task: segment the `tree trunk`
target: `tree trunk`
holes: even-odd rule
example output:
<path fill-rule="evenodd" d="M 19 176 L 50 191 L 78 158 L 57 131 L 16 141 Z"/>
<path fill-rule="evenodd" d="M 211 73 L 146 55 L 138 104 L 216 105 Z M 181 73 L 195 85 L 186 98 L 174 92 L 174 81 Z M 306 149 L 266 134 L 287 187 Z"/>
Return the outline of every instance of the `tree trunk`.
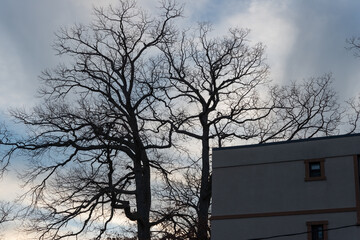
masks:
<path fill-rule="evenodd" d="M 138 218 L 137 222 L 138 232 L 138 240 L 151 240 L 151 233 L 150 229 L 151 227 L 150 220 L 151 196 L 151 178 L 150 166 L 149 161 L 146 150 L 141 141 L 137 126 L 136 121 L 133 121 L 134 124 L 133 129 L 134 139 L 136 143 L 135 151 L 136 157 L 134 164 L 135 175 L 136 189 L 136 202 Z"/>
<path fill-rule="evenodd" d="M 138 220 L 138 225 L 137 223 L 138 229 L 138 239 L 141 240 L 149 240 L 151 239 L 150 226 L 149 222 L 146 224 L 144 224 L 140 221 L 142 220 Z"/>
<path fill-rule="evenodd" d="M 136 172 L 135 176 L 137 188 L 136 200 L 138 217 L 137 223 L 138 229 L 138 240 L 149 240 L 151 239 L 149 214 L 151 205 L 151 199 L 150 176 L 150 170 L 146 156 L 143 156 L 142 165 L 140 161 L 136 167 Z"/>
<path fill-rule="evenodd" d="M 210 166 L 209 151 L 209 138 L 208 140 L 209 132 L 209 128 L 205 125 L 203 129 L 202 150 L 202 172 L 201 185 L 199 202 L 198 217 L 198 224 L 197 228 L 198 228 L 197 232 L 198 232 L 197 236 L 199 240 L 205 240 L 209 239 L 208 236 L 208 214 L 210 205 L 211 193 Z"/>

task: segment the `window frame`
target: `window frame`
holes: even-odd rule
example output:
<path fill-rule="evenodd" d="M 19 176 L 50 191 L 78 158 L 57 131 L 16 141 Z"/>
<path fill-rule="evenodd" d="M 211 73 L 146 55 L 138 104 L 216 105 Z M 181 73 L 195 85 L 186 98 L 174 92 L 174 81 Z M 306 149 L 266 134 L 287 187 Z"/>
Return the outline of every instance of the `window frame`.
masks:
<path fill-rule="evenodd" d="M 306 160 L 304 161 L 305 165 L 305 181 L 317 181 L 326 180 L 325 171 L 325 159 L 323 158 L 319 159 L 314 159 Z M 311 174 L 310 167 L 311 163 L 320 163 L 320 176 L 311 176 Z"/>
<path fill-rule="evenodd" d="M 307 240 L 313 240 L 312 237 L 312 228 L 313 226 L 322 225 L 323 231 L 323 240 L 328 240 L 328 230 L 327 232 L 328 226 L 328 221 L 309 221 L 311 222 L 306 222 L 307 228 Z"/>

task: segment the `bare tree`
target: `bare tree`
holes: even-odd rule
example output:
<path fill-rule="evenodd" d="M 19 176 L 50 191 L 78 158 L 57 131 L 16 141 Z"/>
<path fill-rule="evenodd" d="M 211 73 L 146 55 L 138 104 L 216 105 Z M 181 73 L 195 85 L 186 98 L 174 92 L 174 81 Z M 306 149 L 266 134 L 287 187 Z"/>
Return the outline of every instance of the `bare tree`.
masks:
<path fill-rule="evenodd" d="M 190 38 L 185 32 L 176 44 L 168 44 L 162 47 L 165 53 L 171 87 L 167 95 L 170 102 L 178 107 L 172 107 L 173 110 L 170 117 L 173 121 L 173 125 L 177 132 L 200 141 L 201 149 L 201 173 L 198 202 L 196 204 L 196 239 L 209 239 L 210 231 L 208 223 L 211 198 L 210 142 L 215 139 L 219 146 L 222 146 L 222 140 L 235 138 L 251 138 L 255 132 L 246 127 L 250 122 L 259 120 L 267 116 L 272 108 L 272 104 L 260 100 L 256 90 L 265 82 L 268 70 L 268 66 L 263 62 L 263 55 L 264 47 L 260 44 L 250 47 L 246 44 L 248 31 L 236 29 L 230 30 L 229 35 L 223 38 L 209 38 L 211 27 L 207 24 L 200 24 L 198 34 Z"/>
<path fill-rule="evenodd" d="M 164 166 L 165 162 L 157 158 L 159 150 L 170 147 L 172 130 L 170 124 L 150 118 L 154 110 L 161 111 L 162 105 L 158 100 L 156 88 L 161 88 L 162 81 L 156 70 L 156 46 L 160 43 L 171 41 L 173 35 L 172 20 L 180 16 L 182 10 L 172 1 L 163 1 L 161 8 L 161 12 L 157 18 L 152 17 L 137 7 L 133 0 L 119 1 L 119 8 L 95 9 L 96 20 L 89 26 L 77 25 L 69 29 L 63 29 L 58 33 L 55 47 L 59 55 L 69 56 L 70 62 L 60 65 L 55 69 L 46 71 L 41 75 L 45 85 L 40 92 L 44 103 L 29 112 L 17 110 L 11 112 L 17 121 L 28 126 L 29 136 L 15 139 L 2 136 L 1 144 L 11 148 L 8 157 L 15 152 L 27 155 L 32 166 L 23 176 L 29 190 L 26 195 L 31 197 L 31 206 L 26 213 L 30 220 L 30 229 L 39 234 L 39 239 L 59 239 L 71 237 L 84 236 L 93 232 L 99 240 L 107 230 L 113 228 L 112 221 L 122 216 L 137 223 L 137 237 L 142 240 L 151 238 L 151 228 L 165 220 L 152 215 L 152 204 L 151 175 L 153 171 L 165 172 Z"/>
<path fill-rule="evenodd" d="M 187 211 L 191 213 L 184 211 L 178 219 L 173 221 L 173 232 L 179 232 L 186 225 L 189 232 L 194 232 L 195 236 L 188 238 L 197 239 L 210 239 L 210 234 L 209 222 L 211 201 L 211 160 L 210 147 L 221 147 L 233 141 L 244 141 L 261 142 L 308 137 L 333 133 L 339 121 L 338 107 L 336 103 L 336 96 L 330 87 L 331 77 L 327 76 L 310 80 L 302 85 L 295 85 L 280 87 L 271 87 L 267 79 L 268 67 L 264 61 L 264 46 L 260 44 L 250 45 L 248 38 L 249 31 L 241 29 L 230 29 L 228 34 L 224 37 L 210 37 L 211 31 L 211 26 L 207 24 L 200 24 L 199 29 L 193 33 L 185 32 L 179 35 L 176 42 L 166 43 L 161 47 L 166 57 L 165 63 L 170 84 L 167 93 L 173 127 L 177 133 L 200 142 L 200 175 L 197 181 L 193 179 L 190 186 L 184 186 L 184 182 L 188 182 L 189 178 L 173 184 L 169 196 L 171 200 L 188 206 Z M 195 193 L 196 197 L 190 195 Z M 193 218 L 194 213 L 197 217 Z"/>
<path fill-rule="evenodd" d="M 331 88 L 332 78 L 331 74 L 326 74 L 320 77 L 309 79 L 301 83 L 293 83 L 284 87 L 274 86 L 271 89 L 271 97 L 275 103 L 275 107 L 268 118 L 262 120 L 256 123 L 260 138 L 258 143 L 262 143 L 270 141 L 299 139 L 310 138 L 318 136 L 325 136 L 338 134 L 342 118 L 342 113 L 338 102 L 337 93 Z"/>

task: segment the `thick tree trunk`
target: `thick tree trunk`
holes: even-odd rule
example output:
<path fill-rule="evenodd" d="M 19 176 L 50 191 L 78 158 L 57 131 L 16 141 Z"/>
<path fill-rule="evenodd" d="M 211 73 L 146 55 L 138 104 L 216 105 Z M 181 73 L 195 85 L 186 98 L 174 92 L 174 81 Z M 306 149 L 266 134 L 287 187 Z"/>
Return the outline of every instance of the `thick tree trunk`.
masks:
<path fill-rule="evenodd" d="M 141 216 L 137 223 L 138 231 L 138 239 L 141 240 L 150 240 L 151 238 L 151 233 L 150 228 L 149 217 Z M 141 215 L 141 211 L 139 211 L 139 215 Z M 147 222 L 146 220 L 145 218 L 147 218 Z"/>
<path fill-rule="evenodd" d="M 136 191 L 136 198 L 137 214 L 138 218 L 137 222 L 138 234 L 138 240 L 151 240 L 151 233 L 150 229 L 151 227 L 150 220 L 151 196 L 151 176 L 149 160 L 147 154 L 145 147 L 144 147 L 139 134 L 136 118 L 137 117 L 133 116 L 133 125 L 132 127 L 133 131 L 133 135 L 135 143 L 135 152 L 136 158 L 134 162 L 135 177 Z"/>
<path fill-rule="evenodd" d="M 202 149 L 202 172 L 201 185 L 199 202 L 198 217 L 197 236 L 199 240 L 205 240 L 209 239 L 208 234 L 208 214 L 210 205 L 211 195 L 211 187 L 210 172 L 209 145 L 209 141 L 208 137 L 209 133 L 209 128 L 204 126 L 203 130 Z"/>
<path fill-rule="evenodd" d="M 138 240 L 151 240 L 151 233 L 150 228 L 151 228 L 149 215 L 150 211 L 151 203 L 151 199 L 150 176 L 150 169 L 147 157 L 143 155 L 142 162 L 138 163 L 136 169 L 136 179 L 137 191 L 136 198 L 138 218 L 137 222 L 138 232 Z"/>

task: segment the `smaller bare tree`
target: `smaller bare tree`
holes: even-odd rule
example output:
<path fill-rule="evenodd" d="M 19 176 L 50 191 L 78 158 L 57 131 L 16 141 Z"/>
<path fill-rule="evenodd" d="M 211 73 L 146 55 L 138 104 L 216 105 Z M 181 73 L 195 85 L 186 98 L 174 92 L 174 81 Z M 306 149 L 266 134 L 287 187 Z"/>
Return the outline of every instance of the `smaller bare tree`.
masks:
<path fill-rule="evenodd" d="M 165 56 L 166 76 L 169 80 L 169 86 L 167 90 L 167 101 L 171 107 L 169 117 L 176 132 L 188 139 L 198 140 L 200 154 L 199 169 L 200 175 L 196 181 L 183 180 L 192 185 L 185 188 L 181 184 L 173 189 L 173 201 L 180 202 L 182 197 L 184 201 L 183 205 L 188 205 L 191 214 L 184 214 L 181 221 L 194 229 L 188 232 L 194 232 L 197 239 L 210 239 L 209 217 L 211 201 L 211 165 L 210 149 L 212 145 L 222 146 L 224 142 L 237 138 L 246 139 L 254 137 L 255 132 L 248 128 L 249 124 L 267 116 L 273 107 L 271 103 L 259 98 L 258 90 L 267 82 L 268 67 L 263 59 L 264 47 L 261 43 L 249 46 L 247 38 L 250 31 L 242 29 L 230 29 L 226 36 L 215 38 L 211 37 L 212 27 L 208 24 L 201 24 L 193 33 L 185 32 L 178 36 L 176 41 L 166 43 L 161 46 Z M 186 198 L 192 193 L 197 195 L 190 200 Z M 196 214 L 196 218 L 191 217 Z"/>
<path fill-rule="evenodd" d="M 173 226 L 179 227 L 173 232 L 182 232 L 183 226 L 188 226 L 188 232 L 195 232 L 193 239 L 210 239 L 211 182 L 212 176 L 210 165 L 211 161 L 211 147 L 221 147 L 234 141 L 238 143 L 250 140 L 254 142 L 264 143 L 270 141 L 287 140 L 334 134 L 340 121 L 340 115 L 335 92 L 331 88 L 331 75 L 311 79 L 300 84 L 280 87 L 270 85 L 267 77 L 269 69 L 264 58 L 264 46 L 260 43 L 252 45 L 248 39 L 249 30 L 231 28 L 225 37 L 211 37 L 211 26 L 207 24 L 200 24 L 198 29 L 191 33 L 185 32 L 178 36 L 177 41 L 169 42 L 161 46 L 166 57 L 167 75 L 169 86 L 166 93 L 169 101 L 172 124 L 176 132 L 186 138 L 198 142 L 200 155 L 198 164 L 199 170 L 192 173 L 200 175 L 192 179 L 186 178 L 179 182 L 173 184 L 169 196 L 172 201 L 189 207 Z M 186 182 L 192 186 L 185 186 Z M 196 214 L 196 218 L 191 217 Z"/>

